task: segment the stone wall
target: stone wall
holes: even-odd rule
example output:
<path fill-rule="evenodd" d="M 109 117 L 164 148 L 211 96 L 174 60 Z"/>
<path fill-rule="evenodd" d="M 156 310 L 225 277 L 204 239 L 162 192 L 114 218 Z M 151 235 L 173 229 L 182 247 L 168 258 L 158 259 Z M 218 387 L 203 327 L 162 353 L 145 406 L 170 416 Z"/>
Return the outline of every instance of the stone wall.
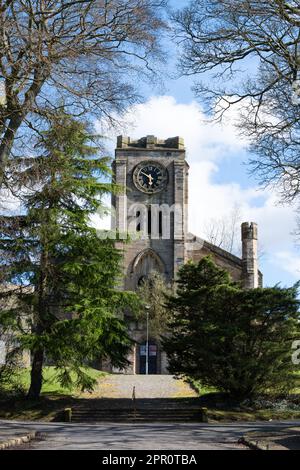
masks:
<path fill-rule="evenodd" d="M 185 260 L 184 239 L 186 231 L 187 216 L 185 212 L 187 196 L 187 165 L 185 161 L 185 153 L 183 140 L 178 137 L 162 141 L 153 136 L 148 136 L 137 141 L 133 141 L 128 137 L 119 136 L 115 156 L 114 166 L 115 182 L 124 188 L 122 193 L 113 198 L 112 202 L 116 210 L 116 227 L 121 231 L 127 231 L 131 219 L 129 215 L 131 207 L 136 204 L 142 204 L 146 206 L 152 204 L 160 206 L 164 204 L 171 207 L 177 202 L 183 209 L 182 216 L 171 215 L 170 228 L 171 235 L 170 239 L 152 239 L 146 236 L 129 244 L 124 244 L 124 288 L 129 289 L 136 289 L 136 277 L 132 268 L 136 258 L 143 251 L 150 249 L 158 254 L 164 266 L 164 274 L 168 282 L 172 280 L 179 266 Z M 169 180 L 165 189 L 160 193 L 149 195 L 137 190 L 133 182 L 133 171 L 137 164 L 148 161 L 157 161 L 167 168 Z"/>
<path fill-rule="evenodd" d="M 239 258 L 218 247 L 211 244 L 188 232 L 188 181 L 189 167 L 185 159 L 185 151 L 183 138 L 177 137 L 162 140 L 150 135 L 134 141 L 129 137 L 119 136 L 115 153 L 115 160 L 113 166 L 115 181 L 122 189 L 111 201 L 116 210 L 116 217 L 113 227 L 126 234 L 133 219 L 131 208 L 137 204 L 142 204 L 147 207 L 153 204 L 160 206 L 164 204 L 170 207 L 179 206 L 181 211 L 175 211 L 170 221 L 170 232 L 171 236 L 167 239 L 159 238 L 155 239 L 147 234 L 142 237 L 135 238 L 129 243 L 118 242 L 116 246 L 124 252 L 124 279 L 123 288 L 130 290 L 135 290 L 139 280 L 143 274 L 147 274 L 152 270 L 158 271 L 164 275 L 167 281 L 173 282 L 180 267 L 189 260 L 197 262 L 207 255 L 211 255 L 217 265 L 227 270 L 234 280 L 243 282 L 245 287 L 256 287 L 262 283 L 262 275 L 258 272 L 257 255 L 257 229 L 256 224 L 243 224 L 242 234 L 243 244 L 243 257 Z M 133 173 L 136 166 L 147 161 L 155 161 L 167 168 L 168 176 L 168 184 L 162 191 L 151 195 L 138 190 L 133 181 Z M 130 330 L 132 338 L 137 342 L 129 357 L 131 365 L 125 373 L 138 373 L 139 367 L 138 344 L 145 341 L 145 325 L 131 322 Z M 166 355 L 161 349 L 158 341 L 158 357 L 160 373 L 167 373 L 167 360 Z"/>

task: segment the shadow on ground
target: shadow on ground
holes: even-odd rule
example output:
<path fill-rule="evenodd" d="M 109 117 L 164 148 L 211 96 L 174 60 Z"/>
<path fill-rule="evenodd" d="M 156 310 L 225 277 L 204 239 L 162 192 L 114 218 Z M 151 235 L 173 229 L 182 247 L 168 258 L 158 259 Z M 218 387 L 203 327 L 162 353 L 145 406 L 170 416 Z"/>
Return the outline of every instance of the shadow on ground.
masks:
<path fill-rule="evenodd" d="M 255 409 L 251 407 L 240 406 L 238 403 L 231 401 L 222 394 L 208 394 L 201 397 L 152 398 L 136 398 L 135 409 L 140 410 L 164 410 L 162 409 L 174 410 L 174 415 L 180 410 L 199 409 L 203 407 L 208 408 L 208 417 L 210 422 L 225 421 L 223 422 L 238 421 L 242 421 L 294 419 L 300 419 L 300 411 L 298 406 L 294 409 L 283 410 L 266 409 Z M 129 410 L 134 410 L 134 405 L 132 399 L 128 398 L 94 398 L 47 395 L 43 395 L 39 401 L 31 401 L 24 398 L 13 398 L 9 400 L 0 400 L 0 418 L 8 419 L 21 420 L 63 421 L 65 416 L 64 412 L 65 408 L 71 408 L 80 412 L 84 410 Z"/>

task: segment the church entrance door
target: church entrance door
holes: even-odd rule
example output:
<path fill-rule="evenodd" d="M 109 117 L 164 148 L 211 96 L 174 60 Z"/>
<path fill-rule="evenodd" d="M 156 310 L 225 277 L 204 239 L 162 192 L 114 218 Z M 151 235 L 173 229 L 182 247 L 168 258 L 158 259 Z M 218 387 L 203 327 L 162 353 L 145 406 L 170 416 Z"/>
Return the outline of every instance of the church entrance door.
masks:
<path fill-rule="evenodd" d="M 149 342 L 148 371 L 149 374 L 157 374 L 157 346 L 154 342 Z M 139 346 L 139 373 L 142 374 L 146 374 L 146 362 L 147 352 L 146 343 L 144 343 Z"/>

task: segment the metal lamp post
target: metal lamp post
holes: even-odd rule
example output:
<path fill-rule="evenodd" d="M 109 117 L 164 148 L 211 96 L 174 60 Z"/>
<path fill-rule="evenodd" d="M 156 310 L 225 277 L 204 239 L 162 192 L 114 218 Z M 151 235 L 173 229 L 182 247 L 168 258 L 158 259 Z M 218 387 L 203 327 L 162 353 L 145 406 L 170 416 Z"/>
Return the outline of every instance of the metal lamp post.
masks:
<path fill-rule="evenodd" d="M 146 370 L 145 372 L 147 376 L 149 373 L 149 312 L 150 306 L 146 305 L 145 307 L 146 311 Z"/>

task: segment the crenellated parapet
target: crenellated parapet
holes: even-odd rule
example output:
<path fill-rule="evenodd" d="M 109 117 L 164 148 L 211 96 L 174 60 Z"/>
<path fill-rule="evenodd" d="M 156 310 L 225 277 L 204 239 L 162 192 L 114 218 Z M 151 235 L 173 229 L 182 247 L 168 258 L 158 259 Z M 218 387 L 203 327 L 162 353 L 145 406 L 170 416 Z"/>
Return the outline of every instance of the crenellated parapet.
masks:
<path fill-rule="evenodd" d="M 242 224 L 242 240 L 246 239 L 253 240 L 258 240 L 258 229 L 257 224 L 253 222 L 249 223 L 250 222 L 246 222 Z"/>
<path fill-rule="evenodd" d="M 132 137 L 124 136 L 118 136 L 117 141 L 117 149 L 137 148 L 146 149 L 157 149 L 157 150 L 161 149 L 184 150 L 185 148 L 184 143 L 184 139 L 178 136 L 169 138 L 164 140 L 160 139 L 153 135 L 149 135 L 136 140 L 130 138 Z"/>

